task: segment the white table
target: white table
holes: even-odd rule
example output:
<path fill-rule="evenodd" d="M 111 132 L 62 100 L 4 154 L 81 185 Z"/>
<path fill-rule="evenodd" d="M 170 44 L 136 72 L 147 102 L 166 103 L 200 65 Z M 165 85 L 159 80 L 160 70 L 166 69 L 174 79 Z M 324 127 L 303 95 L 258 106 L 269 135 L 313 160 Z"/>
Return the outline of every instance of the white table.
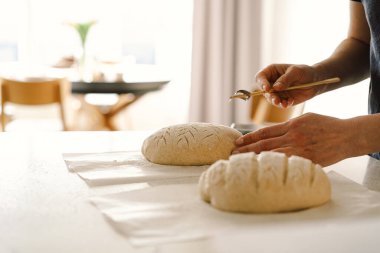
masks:
<path fill-rule="evenodd" d="M 115 232 L 102 216 L 100 212 L 86 200 L 89 196 L 129 189 L 135 186 L 131 185 L 125 185 L 90 188 L 76 175 L 68 172 L 62 157 L 62 153 L 69 152 L 101 152 L 131 150 L 138 150 L 147 133 L 141 132 L 58 132 L 36 134 L 0 133 L 0 252 L 101 252 L 224 252 L 231 252 L 231 249 L 239 249 L 240 252 L 253 250 L 260 242 L 252 243 L 249 236 L 236 236 L 230 240 L 224 238 L 161 246 L 154 248 L 132 248 L 126 239 Z M 373 182 L 379 182 L 380 163 L 364 156 L 345 160 L 329 168 L 337 171 L 358 182 L 362 181 L 364 177 L 371 182 L 371 187 L 377 187 Z M 365 242 L 371 251 L 361 252 L 376 252 L 371 243 L 377 244 L 378 237 L 380 233 L 380 225 L 377 234 L 360 235 L 370 240 Z M 293 241 L 289 240 L 289 245 L 282 246 L 283 252 L 298 252 L 291 250 Z M 346 252 L 355 252 L 352 246 L 352 241 L 347 246 Z M 371 161 L 370 173 L 365 174 L 368 161 Z M 298 243 L 307 245 L 309 241 L 305 238 Z M 336 235 L 338 242 L 346 239 Z"/>

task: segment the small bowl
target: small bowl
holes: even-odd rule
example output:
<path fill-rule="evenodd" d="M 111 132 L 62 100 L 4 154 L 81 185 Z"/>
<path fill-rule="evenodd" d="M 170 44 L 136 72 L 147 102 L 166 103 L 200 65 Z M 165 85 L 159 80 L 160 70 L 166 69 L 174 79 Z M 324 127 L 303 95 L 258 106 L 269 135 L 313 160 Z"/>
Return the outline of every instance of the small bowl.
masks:
<path fill-rule="evenodd" d="M 243 134 L 244 135 L 253 131 L 255 131 L 263 127 L 255 124 L 245 124 L 233 123 L 232 122 L 231 127 L 237 130 Z"/>

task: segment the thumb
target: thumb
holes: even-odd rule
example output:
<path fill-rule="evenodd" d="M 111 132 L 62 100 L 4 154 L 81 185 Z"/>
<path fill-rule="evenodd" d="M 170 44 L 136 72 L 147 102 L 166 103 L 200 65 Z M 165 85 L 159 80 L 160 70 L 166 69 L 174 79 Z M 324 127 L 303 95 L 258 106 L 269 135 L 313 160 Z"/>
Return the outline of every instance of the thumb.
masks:
<path fill-rule="evenodd" d="M 294 84 L 298 83 L 300 81 L 303 74 L 303 73 L 302 69 L 297 66 L 290 66 L 283 75 L 279 77 L 273 85 L 273 89 L 279 91 L 283 90 Z"/>

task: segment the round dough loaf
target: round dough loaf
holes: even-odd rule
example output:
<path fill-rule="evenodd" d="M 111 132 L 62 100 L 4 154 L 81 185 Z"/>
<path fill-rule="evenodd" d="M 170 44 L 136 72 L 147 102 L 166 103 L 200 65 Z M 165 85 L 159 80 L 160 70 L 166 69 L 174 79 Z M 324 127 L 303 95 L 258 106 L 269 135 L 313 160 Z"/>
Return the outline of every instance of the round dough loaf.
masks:
<path fill-rule="evenodd" d="M 202 199 L 219 209 L 227 211 L 250 213 L 268 213 L 292 211 L 303 209 L 324 204 L 331 198 L 331 190 L 330 181 L 320 165 L 314 164 L 309 160 L 301 157 L 295 156 L 287 157 L 284 153 L 270 152 L 263 152 L 258 155 L 252 152 L 232 155 L 228 161 L 224 160 L 218 161 L 212 165 L 200 176 L 199 187 Z"/>
<path fill-rule="evenodd" d="M 242 134 L 234 129 L 226 126 L 207 123 L 188 123 L 167 127 L 160 130 L 148 137 L 144 142 L 142 148 L 142 153 L 146 159 L 154 163 L 170 165 L 209 165 L 220 159 L 228 159 L 234 147 L 234 141 Z"/>

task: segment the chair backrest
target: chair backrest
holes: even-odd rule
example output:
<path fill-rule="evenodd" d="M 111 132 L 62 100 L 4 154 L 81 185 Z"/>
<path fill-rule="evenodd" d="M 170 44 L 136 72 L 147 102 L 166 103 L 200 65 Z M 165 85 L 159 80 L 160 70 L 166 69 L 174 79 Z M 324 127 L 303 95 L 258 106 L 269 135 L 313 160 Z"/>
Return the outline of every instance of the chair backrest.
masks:
<path fill-rule="evenodd" d="M 15 80 L 4 78 L 0 78 L 1 92 L 1 114 L 2 128 L 4 132 L 6 122 L 4 109 L 7 102 L 24 105 L 44 105 L 49 104 L 58 103 L 60 111 L 60 116 L 62 120 L 63 128 L 64 130 L 68 130 L 67 129 L 65 118 L 65 112 L 63 104 L 64 100 L 65 92 L 69 83 L 66 79 L 57 78 L 51 79 L 35 79 Z"/>
<path fill-rule="evenodd" d="M 274 106 L 265 100 L 267 99 L 261 96 L 259 97 L 253 97 L 251 104 L 251 114 L 250 116 L 253 122 L 257 124 L 267 124 L 284 122 L 292 118 L 300 115 L 303 113 L 304 105 L 303 103 L 295 106 L 284 109 Z"/>

